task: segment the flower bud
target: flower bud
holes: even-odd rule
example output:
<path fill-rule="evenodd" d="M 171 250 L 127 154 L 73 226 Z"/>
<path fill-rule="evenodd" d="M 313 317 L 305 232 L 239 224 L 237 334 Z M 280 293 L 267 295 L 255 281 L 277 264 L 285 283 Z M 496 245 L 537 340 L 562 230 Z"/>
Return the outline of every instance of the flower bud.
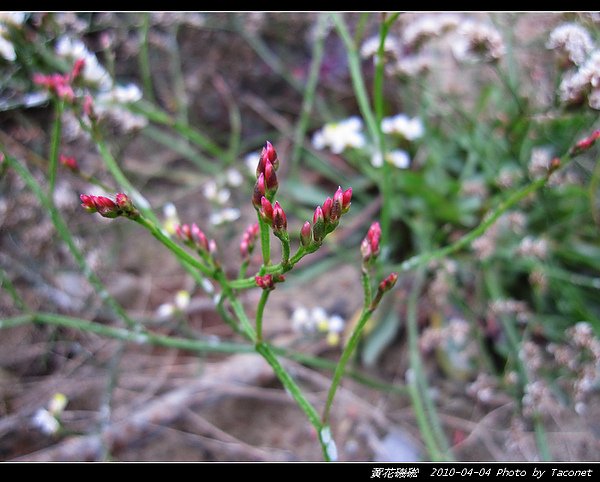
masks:
<path fill-rule="evenodd" d="M 363 263 L 367 263 L 378 256 L 380 251 L 380 246 L 379 246 L 381 234 L 381 230 L 379 222 L 373 222 L 368 231 L 367 236 L 363 240 L 361 244 L 361 252 L 363 259 Z"/>
<path fill-rule="evenodd" d="M 287 219 L 285 213 L 278 202 L 276 200 L 273 210 L 273 221 L 272 225 L 273 229 L 275 235 L 279 236 L 287 231 Z"/>
<path fill-rule="evenodd" d="M 265 178 L 263 173 L 260 174 L 255 185 L 252 198 L 252 202 L 254 206 L 257 210 L 261 210 L 261 198 L 266 195 L 265 186 Z"/>
<path fill-rule="evenodd" d="M 345 191 L 343 192 L 342 199 L 342 214 L 345 214 L 350 208 L 351 201 L 352 195 L 352 188 L 350 187 Z"/>
<path fill-rule="evenodd" d="M 121 213 L 121 211 L 116 203 L 110 199 L 104 196 L 93 196 L 95 205 L 98 213 L 104 217 L 110 218 L 114 218 L 118 217 Z"/>
<path fill-rule="evenodd" d="M 330 222 L 331 214 L 333 203 L 332 199 L 328 196 L 322 206 L 323 216 L 324 216 L 324 220 L 326 224 Z"/>
<path fill-rule="evenodd" d="M 265 166 L 264 173 L 266 196 L 271 199 L 273 198 L 278 188 L 278 181 L 275 170 L 274 166 L 270 162 L 266 161 Z"/>
<path fill-rule="evenodd" d="M 243 259 L 249 259 L 250 255 L 254 248 L 255 242 L 259 232 L 259 227 L 258 223 L 254 223 L 247 228 L 243 235 L 242 240 L 240 244 L 240 253 Z"/>
<path fill-rule="evenodd" d="M 311 243 L 312 239 L 311 227 L 310 222 L 306 221 L 303 225 L 301 229 L 300 236 L 301 245 L 305 247 L 309 246 Z"/>
<path fill-rule="evenodd" d="M 191 239 L 194 243 L 196 247 L 200 250 L 208 252 L 209 250 L 209 244 L 207 238 L 203 232 L 194 222 L 191 227 Z"/>
<path fill-rule="evenodd" d="M 97 209 L 94 200 L 94 196 L 93 195 L 81 194 L 80 199 L 82 202 L 81 206 L 89 213 L 93 213 L 97 212 Z"/>
<path fill-rule="evenodd" d="M 313 222 L 312 233 L 315 243 L 319 244 L 323 241 L 325 234 L 325 222 L 323 212 L 321 207 L 317 206 L 314 213 L 313 218 Z"/>
<path fill-rule="evenodd" d="M 85 66 L 85 59 L 82 58 L 75 61 L 73 68 L 71 72 L 71 79 L 69 80 L 73 81 L 77 79 L 81 74 Z"/>
<path fill-rule="evenodd" d="M 60 154 L 59 159 L 61 164 L 67 168 L 74 172 L 78 172 L 79 170 L 78 164 L 75 158 L 76 157 L 69 156 L 63 155 L 65 154 Z"/>
<path fill-rule="evenodd" d="M 371 309 L 374 310 L 378 305 L 382 297 L 386 292 L 391 290 L 396 283 L 398 278 L 398 274 L 394 272 L 389 274 L 386 278 L 379 283 L 377 292 L 371 304 Z"/>
<path fill-rule="evenodd" d="M 271 225 L 273 224 L 274 214 L 274 209 L 272 205 L 268 199 L 264 196 L 262 196 L 261 201 L 261 208 L 259 212 L 260 215 L 264 221 Z"/>
<path fill-rule="evenodd" d="M 579 141 L 576 145 L 572 147 L 569 153 L 571 157 L 578 155 L 590 149 L 600 137 L 600 130 L 596 130 L 589 136 Z"/>
<path fill-rule="evenodd" d="M 267 275 L 259 276 L 260 275 L 255 276 L 255 281 L 258 287 L 262 288 L 264 290 L 270 290 L 274 289 L 274 283 L 273 276 L 269 274 L 265 274 Z"/>
<path fill-rule="evenodd" d="M 275 150 L 272 144 L 267 140 L 266 143 L 262 150 L 261 155 L 264 159 L 272 164 L 276 171 L 279 167 L 279 161 Z"/>

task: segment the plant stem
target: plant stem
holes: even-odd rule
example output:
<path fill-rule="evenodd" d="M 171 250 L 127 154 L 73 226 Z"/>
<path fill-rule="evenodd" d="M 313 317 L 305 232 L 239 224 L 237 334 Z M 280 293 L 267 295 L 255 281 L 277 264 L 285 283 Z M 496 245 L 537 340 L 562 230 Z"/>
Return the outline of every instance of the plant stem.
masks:
<path fill-rule="evenodd" d="M 324 424 L 322 424 L 316 410 L 304 396 L 301 390 L 275 356 L 266 343 L 260 343 L 256 345 L 256 350 L 269 364 L 285 388 L 304 412 L 312 425 L 317 431 L 323 454 L 325 460 L 330 461 L 328 446 L 323 439 L 323 434 Z"/>
<path fill-rule="evenodd" d="M 144 94 L 145 96 L 150 102 L 155 103 L 155 101 L 149 57 L 149 46 L 148 37 L 150 21 L 150 13 L 145 13 L 143 17 L 143 21 L 140 33 L 140 41 L 139 64 L 141 72 Z"/>
<path fill-rule="evenodd" d="M 322 417 L 322 421 L 325 426 L 329 423 L 329 417 L 334 398 L 338 387 L 341 381 L 345 371 L 347 363 L 359 342 L 360 336 L 366 323 L 374 310 L 371 306 L 371 282 L 369 274 L 367 270 L 363 269 L 361 278 L 363 286 L 364 298 L 363 308 L 359 320 L 355 326 L 351 336 L 343 351 L 335 370 L 328 394 L 326 403 Z"/>
<path fill-rule="evenodd" d="M 50 200 L 53 196 L 55 188 L 59 153 L 61 139 L 62 123 L 62 116 L 64 108 L 64 100 L 57 100 L 55 103 L 55 117 L 53 127 L 49 157 L 49 186 L 48 191 Z"/>
<path fill-rule="evenodd" d="M 268 289 L 264 289 L 259 300 L 256 313 L 256 343 L 260 345 L 263 341 L 262 326 L 264 308 L 267 302 L 270 292 Z"/>
<path fill-rule="evenodd" d="M 263 260 L 263 266 L 261 269 L 261 274 L 264 274 L 263 271 L 266 267 L 270 265 L 270 229 L 268 225 L 262 218 L 258 213 L 258 219 L 260 231 L 261 248 Z"/>

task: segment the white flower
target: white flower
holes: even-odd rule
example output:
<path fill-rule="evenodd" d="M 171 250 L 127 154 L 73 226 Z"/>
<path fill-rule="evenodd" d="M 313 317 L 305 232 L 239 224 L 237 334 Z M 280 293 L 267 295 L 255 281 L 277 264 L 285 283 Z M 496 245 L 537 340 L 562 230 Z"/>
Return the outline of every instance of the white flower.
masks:
<path fill-rule="evenodd" d="M 552 152 L 550 148 L 544 147 L 537 147 L 532 149 L 530 162 L 528 167 L 529 173 L 532 178 L 538 178 L 547 175 L 550 166 L 550 162 L 552 157 Z"/>
<path fill-rule="evenodd" d="M 157 308 L 156 312 L 156 316 L 161 319 L 167 319 L 171 317 L 175 312 L 176 311 L 175 306 L 171 303 L 163 303 Z"/>
<path fill-rule="evenodd" d="M 82 77 L 88 82 L 96 85 L 102 90 L 109 90 L 113 84 L 109 74 L 98 61 L 96 56 L 90 52 L 82 41 L 65 36 L 58 39 L 55 49 L 57 54 L 62 57 L 67 58 L 72 61 L 82 59 L 86 62 L 82 72 Z"/>
<path fill-rule="evenodd" d="M 328 123 L 320 130 L 314 134 L 312 141 L 314 147 L 320 150 L 329 147 L 333 153 L 338 154 L 342 153 L 347 147 L 360 148 L 365 145 L 365 138 L 362 132 L 362 119 L 354 116 L 336 123 Z"/>
<path fill-rule="evenodd" d="M 231 222 L 237 220 L 241 215 L 240 209 L 235 208 L 225 208 L 221 210 L 211 213 L 209 218 L 209 222 L 214 225 L 219 225 L 227 222 Z"/>
<path fill-rule="evenodd" d="M 416 55 L 408 55 L 400 57 L 395 64 L 390 67 L 390 73 L 393 73 L 410 77 L 415 76 L 430 70 L 435 61 L 430 55 L 422 54 L 418 54 Z"/>
<path fill-rule="evenodd" d="M 493 26 L 470 20 L 461 23 L 457 30 L 458 38 L 452 47 L 453 53 L 457 60 L 461 62 L 468 61 L 476 61 L 481 60 L 490 62 L 498 60 L 505 54 L 506 50 L 502 37 L 498 31 Z"/>
<path fill-rule="evenodd" d="M 219 188 L 217 182 L 211 179 L 204 184 L 203 191 L 204 196 L 209 200 L 221 205 L 225 204 L 229 199 L 231 195 L 231 191 L 226 188 Z"/>
<path fill-rule="evenodd" d="M 360 51 L 360 55 L 364 58 L 368 58 L 376 55 L 379 49 L 380 37 L 377 35 L 366 40 L 362 45 Z M 398 48 L 398 43 L 394 37 L 387 36 L 384 41 L 384 52 L 395 52 Z"/>
<path fill-rule="evenodd" d="M 130 83 L 126 85 L 116 85 L 110 92 L 111 100 L 114 102 L 124 104 L 129 103 L 133 103 L 141 100 L 142 96 L 142 91 L 135 83 Z"/>
<path fill-rule="evenodd" d="M 185 311 L 188 307 L 190 303 L 190 293 L 185 290 L 181 290 L 176 293 L 174 300 L 175 307 L 180 311 Z"/>
<path fill-rule="evenodd" d="M 304 307 L 298 307 L 293 311 L 292 316 L 292 326 L 295 332 L 304 332 L 308 333 L 314 331 L 314 325 L 308 309 Z"/>
<path fill-rule="evenodd" d="M 395 116 L 384 118 L 382 121 L 382 131 L 387 134 L 396 134 L 400 135 L 406 139 L 412 141 L 423 136 L 424 132 L 424 127 L 422 122 L 418 117 L 410 118 L 405 114 L 401 113 Z"/>
<path fill-rule="evenodd" d="M 60 393 L 55 393 L 51 399 L 48 405 L 48 410 L 51 414 L 55 416 L 59 416 L 63 412 L 66 407 L 68 400 L 64 394 Z"/>
<path fill-rule="evenodd" d="M 47 410 L 41 407 L 34 415 L 32 421 L 33 425 L 39 429 L 44 433 L 48 435 L 54 434 L 60 429 L 60 425 L 56 418 Z"/>
<path fill-rule="evenodd" d="M 0 12 L 0 24 L 11 25 L 18 27 L 22 25 L 25 19 L 25 12 Z"/>
<path fill-rule="evenodd" d="M 592 91 L 588 97 L 588 103 L 591 108 L 598 110 L 600 110 L 600 88 L 599 88 L 592 90 Z"/>
<path fill-rule="evenodd" d="M 400 169 L 407 169 L 410 165 L 410 157 L 406 151 L 398 149 L 386 153 L 386 161 L 390 163 L 396 167 Z M 371 159 L 371 162 L 374 167 L 378 168 L 383 166 L 383 161 L 380 151 L 375 151 Z"/>
<path fill-rule="evenodd" d="M 329 319 L 327 313 L 325 309 L 321 307 L 316 307 L 311 310 L 310 315 L 312 319 L 314 324 L 318 330 L 324 332 L 328 330 L 328 325 Z"/>
<path fill-rule="evenodd" d="M 260 158 L 260 154 L 256 152 L 251 152 L 246 155 L 244 159 L 244 163 L 245 163 L 248 169 L 253 176 L 255 175 L 256 171 Z"/>
<path fill-rule="evenodd" d="M 226 180 L 229 185 L 233 187 L 239 187 L 243 182 L 243 177 L 239 171 L 237 169 L 233 168 L 229 168 L 226 172 Z"/>
<path fill-rule="evenodd" d="M 3 36 L 2 25 L 0 25 L 0 55 L 6 60 L 12 62 L 16 59 L 16 53 L 13 44 Z"/>
<path fill-rule="evenodd" d="M 341 333 L 343 331 L 344 325 L 344 320 L 341 316 L 337 315 L 332 315 L 329 319 L 329 327 L 328 325 L 329 332 L 337 333 Z"/>
<path fill-rule="evenodd" d="M 458 26 L 460 22 L 460 16 L 450 13 L 435 14 L 430 14 L 419 16 L 416 20 L 412 21 L 405 27 L 402 38 L 404 44 L 413 48 L 418 46 L 427 39 L 439 36 L 448 31 Z"/>
<path fill-rule="evenodd" d="M 592 38 L 587 30 L 579 24 L 573 23 L 564 23 L 554 29 L 550 35 L 546 47 L 549 49 L 557 49 L 563 51 L 575 65 L 579 65 L 584 62 L 588 54 L 593 50 L 594 46 Z"/>

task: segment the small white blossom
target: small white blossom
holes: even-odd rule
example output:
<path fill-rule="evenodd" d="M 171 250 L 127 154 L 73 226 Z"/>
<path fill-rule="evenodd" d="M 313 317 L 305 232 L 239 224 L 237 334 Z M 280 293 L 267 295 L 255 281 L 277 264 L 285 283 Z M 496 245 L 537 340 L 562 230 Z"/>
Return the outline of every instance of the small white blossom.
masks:
<path fill-rule="evenodd" d="M 458 37 L 452 48 L 454 55 L 458 61 L 462 62 L 466 61 L 470 62 L 482 60 L 487 62 L 496 61 L 503 57 L 506 51 L 505 45 L 501 35 L 495 27 L 482 23 L 470 20 L 461 23 L 457 30 Z"/>
<path fill-rule="evenodd" d="M 550 164 L 552 157 L 552 152 L 549 148 L 543 147 L 537 147 L 532 149 L 531 157 L 528 168 L 530 176 L 535 179 L 547 175 Z"/>
<path fill-rule="evenodd" d="M 424 127 L 422 122 L 418 117 L 412 118 L 402 113 L 395 116 L 382 119 L 382 131 L 387 134 L 397 134 L 410 141 L 417 139 L 423 136 L 424 132 Z"/>
<path fill-rule="evenodd" d="M 16 53 L 13 44 L 7 39 L 3 36 L 2 27 L 0 24 L 0 55 L 6 60 L 12 62 L 16 59 Z"/>
<path fill-rule="evenodd" d="M 368 58 L 376 55 L 379 49 L 380 39 L 378 35 L 376 35 L 366 40 L 362 45 L 360 51 L 360 55 L 364 58 Z M 398 43 L 396 39 L 392 37 L 387 36 L 384 41 L 384 52 L 395 52 L 398 48 Z"/>
<path fill-rule="evenodd" d="M 413 48 L 417 47 L 429 38 L 437 37 L 457 27 L 461 20 L 460 16 L 452 13 L 439 13 L 435 14 L 428 14 L 419 16 L 416 20 L 412 21 L 405 27 L 402 38 L 404 44 Z"/>
<path fill-rule="evenodd" d="M 60 426 L 58 420 L 47 410 L 43 408 L 37 410 L 32 419 L 33 425 L 39 429 L 42 433 L 49 435 L 55 434 L 59 430 Z"/>
<path fill-rule="evenodd" d="M 165 218 L 163 223 L 163 227 L 165 231 L 171 235 L 174 235 L 176 232 L 175 227 L 181 224 L 177 211 L 176 206 L 172 203 L 166 203 L 163 208 L 163 214 Z"/>
<path fill-rule="evenodd" d="M 386 153 L 385 160 L 391 164 L 400 169 L 407 169 L 410 165 L 410 157 L 408 153 L 403 150 L 398 149 Z M 383 166 L 383 159 L 379 151 L 375 151 L 372 156 L 371 162 L 374 167 L 378 168 Z"/>
<path fill-rule="evenodd" d="M 156 312 L 156 316 L 160 319 L 166 319 L 170 318 L 174 314 L 176 310 L 174 305 L 171 303 L 163 303 L 157 308 Z"/>
<path fill-rule="evenodd" d="M 246 157 L 245 155 L 244 162 L 252 176 L 254 176 L 256 172 L 256 169 L 260 159 L 260 154 L 256 152 L 251 152 L 246 155 Z"/>
<path fill-rule="evenodd" d="M 579 24 L 573 23 L 564 23 L 555 28 L 550 35 L 546 47 L 550 49 L 560 50 L 566 54 L 573 64 L 578 65 L 582 64 L 586 59 L 588 54 L 593 50 L 594 44 L 591 36 L 587 30 Z"/>
<path fill-rule="evenodd" d="M 231 191 L 226 188 L 220 188 L 215 180 L 209 180 L 204 184 L 203 189 L 203 193 L 205 197 L 209 200 L 221 205 L 225 204 L 229 200 L 231 195 Z"/>
<path fill-rule="evenodd" d="M 209 222 L 214 225 L 219 225 L 228 222 L 232 222 L 238 219 L 241 215 L 240 209 L 235 208 L 224 208 L 224 209 L 211 213 L 209 218 Z"/>
<path fill-rule="evenodd" d="M 22 25 L 25 19 L 25 12 L 0 12 L 0 24 L 10 25 L 18 27 Z"/>
<path fill-rule="evenodd" d="M 174 303 L 176 308 L 181 311 L 185 311 L 189 307 L 190 301 L 190 293 L 185 290 L 181 290 L 176 293 L 174 300 Z"/>
<path fill-rule="evenodd" d="M 358 117 L 354 116 L 336 123 L 328 123 L 320 130 L 315 133 L 311 142 L 315 148 L 320 150 L 329 147 L 333 153 L 338 154 L 342 153 L 347 148 L 362 148 L 365 144 L 365 138 L 362 132 L 362 120 Z"/>
<path fill-rule="evenodd" d="M 101 90 L 106 91 L 110 89 L 113 83 L 108 72 L 98 61 L 97 57 L 89 51 L 82 41 L 65 36 L 58 39 L 55 49 L 57 54 L 72 61 L 83 59 L 85 63 L 82 73 L 82 77 L 89 83 L 97 85 Z"/>
<path fill-rule="evenodd" d="M 228 184 L 233 187 L 238 187 L 242 185 L 243 181 L 244 180 L 242 175 L 237 169 L 233 168 L 229 168 L 226 172 L 226 178 L 227 184 Z"/>
<path fill-rule="evenodd" d="M 51 399 L 48 405 L 48 410 L 52 415 L 56 416 L 60 416 L 66 407 L 68 402 L 67 398 L 64 394 L 60 393 L 55 393 Z"/>

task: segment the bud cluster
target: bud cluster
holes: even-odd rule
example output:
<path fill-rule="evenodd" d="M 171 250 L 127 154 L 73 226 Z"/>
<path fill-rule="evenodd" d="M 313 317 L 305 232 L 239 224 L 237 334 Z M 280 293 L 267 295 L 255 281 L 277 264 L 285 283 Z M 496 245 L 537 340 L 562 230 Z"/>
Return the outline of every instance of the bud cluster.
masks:
<path fill-rule="evenodd" d="M 72 103 L 75 99 L 75 94 L 73 88 L 73 82 L 79 78 L 85 65 L 85 59 L 79 59 L 74 64 L 72 71 L 66 74 L 59 74 L 57 73 L 46 75 L 39 73 L 35 73 L 33 76 L 33 82 L 38 85 L 44 87 L 59 98 Z"/>
<path fill-rule="evenodd" d="M 83 194 L 80 195 L 81 204 L 84 209 L 91 213 L 97 212 L 102 216 L 108 218 L 115 218 L 120 216 L 124 216 L 133 219 L 139 217 L 139 212 L 134 206 L 130 198 L 125 193 L 117 193 L 114 201 L 106 196 L 99 196 Z"/>
<path fill-rule="evenodd" d="M 366 265 L 376 258 L 379 254 L 380 250 L 381 227 L 378 221 L 372 223 L 365 238 L 363 240 L 360 247 L 361 253 L 363 260 L 363 265 Z"/>
<path fill-rule="evenodd" d="M 264 290 L 275 290 L 275 283 L 285 281 L 285 275 L 276 275 L 266 274 L 262 276 L 259 275 L 255 276 L 256 285 Z"/>
<path fill-rule="evenodd" d="M 278 182 L 276 172 L 279 166 L 279 161 L 275 150 L 271 143 L 267 141 L 261 152 L 256 171 L 257 181 L 254 188 L 252 199 L 252 203 L 257 210 L 261 210 L 261 200 L 263 196 L 267 198 L 267 200 L 272 201 L 278 188 Z"/>
<path fill-rule="evenodd" d="M 247 228 L 243 235 L 242 240 L 240 244 L 240 252 L 242 259 L 247 260 L 250 256 L 254 248 L 255 244 L 259 231 L 259 227 L 258 223 L 254 223 Z"/>
<path fill-rule="evenodd" d="M 191 226 L 187 224 L 177 225 L 175 228 L 175 233 L 179 239 L 183 240 L 183 243 L 192 248 L 197 250 L 200 254 L 208 254 L 213 255 L 216 251 L 216 242 L 213 240 L 209 240 L 201 229 L 194 223 Z"/>
<path fill-rule="evenodd" d="M 314 212 L 313 217 L 312 230 L 309 221 L 305 222 L 301 229 L 301 242 L 303 246 L 307 247 L 313 244 L 317 246 L 321 245 L 323 239 L 337 227 L 340 219 L 343 214 L 347 213 L 350 208 L 352 193 L 352 187 L 344 191 L 339 186 L 332 199 L 328 196 L 322 206 L 317 206 Z"/>

